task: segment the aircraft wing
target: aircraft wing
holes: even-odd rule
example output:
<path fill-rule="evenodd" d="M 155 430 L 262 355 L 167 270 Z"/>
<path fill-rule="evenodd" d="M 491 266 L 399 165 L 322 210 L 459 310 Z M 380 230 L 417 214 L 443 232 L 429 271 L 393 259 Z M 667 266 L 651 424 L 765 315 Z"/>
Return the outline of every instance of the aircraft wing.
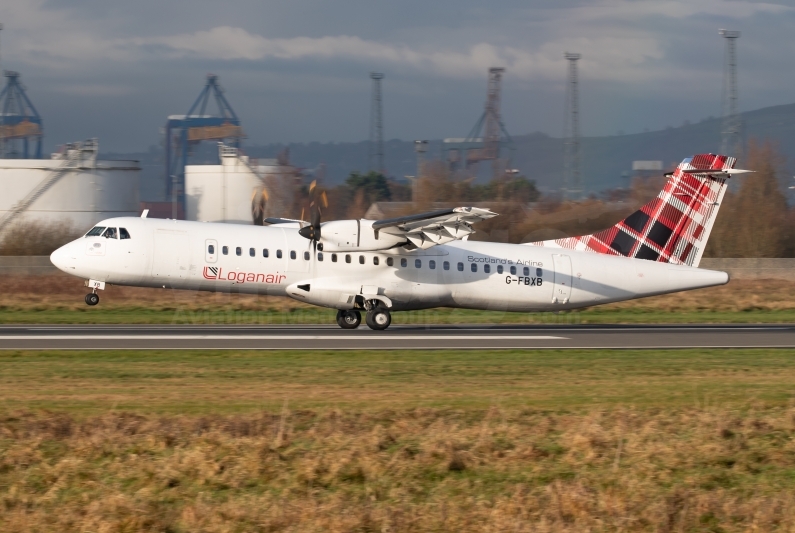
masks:
<path fill-rule="evenodd" d="M 271 226 L 277 226 L 290 227 L 294 224 L 301 228 L 308 224 L 306 221 L 293 219 L 269 217 L 264 219 L 264 225 Z"/>
<path fill-rule="evenodd" d="M 497 214 L 487 209 L 471 207 L 457 207 L 459 208 L 448 209 L 375 221 L 372 226 L 374 230 L 397 236 L 403 236 L 418 248 L 426 249 L 436 245 L 442 244 L 467 237 L 474 232 L 472 224 L 479 221 L 497 216 Z"/>

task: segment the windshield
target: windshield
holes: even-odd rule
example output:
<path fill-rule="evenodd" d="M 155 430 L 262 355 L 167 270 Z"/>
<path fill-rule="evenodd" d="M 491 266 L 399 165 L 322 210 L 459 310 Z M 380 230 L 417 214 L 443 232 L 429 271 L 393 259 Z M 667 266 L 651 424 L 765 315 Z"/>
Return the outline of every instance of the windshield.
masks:
<path fill-rule="evenodd" d="M 117 239 L 118 237 L 116 228 L 112 227 L 109 227 L 103 234 L 104 237 L 113 239 Z"/>
<path fill-rule="evenodd" d="M 102 234 L 102 232 L 107 228 L 99 226 L 97 226 L 93 228 L 85 235 L 86 237 L 93 236 L 98 236 Z"/>

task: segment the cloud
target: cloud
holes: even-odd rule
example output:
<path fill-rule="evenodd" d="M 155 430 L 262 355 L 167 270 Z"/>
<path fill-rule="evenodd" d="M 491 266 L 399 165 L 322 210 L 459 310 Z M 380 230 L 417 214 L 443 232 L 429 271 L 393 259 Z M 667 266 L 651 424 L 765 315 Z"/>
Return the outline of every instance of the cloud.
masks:
<path fill-rule="evenodd" d="M 795 16 L 793 0 L 505 0 L 487 6 L 478 0 L 404 0 L 399 5 L 357 0 L 298 0 L 277 4 L 251 0 L 235 0 L 233 9 L 214 0 L 138 0 L 134 2 L 87 0 L 27 0 L 5 2 L 0 9 L 3 20 L 3 67 L 18 70 L 39 94 L 37 104 L 66 124 L 77 123 L 67 112 L 88 117 L 104 104 L 131 126 L 107 129 L 113 139 L 134 138 L 134 131 L 155 131 L 163 116 L 191 103 L 184 101 L 207 70 L 221 74 L 233 97 L 236 109 L 248 109 L 250 131 L 255 118 L 266 136 L 307 140 L 358 138 L 367 122 L 368 70 L 387 72 L 390 136 L 442 135 L 471 126 L 462 110 L 472 101 L 481 106 L 486 70 L 494 65 L 507 68 L 504 108 L 512 123 L 559 135 L 566 68 L 563 51 L 579 52 L 585 129 L 594 132 L 651 128 L 718 112 L 722 72 L 722 42 L 717 33 L 720 26 L 743 31 L 739 49 L 742 108 L 791 102 L 789 91 L 795 76 L 790 68 L 795 42 L 787 38 Z M 110 106 L 115 97 L 125 104 L 116 110 Z M 62 94 L 75 104 L 59 106 Z"/>
<path fill-rule="evenodd" d="M 663 17 L 677 19 L 683 19 L 700 15 L 723 17 L 735 19 L 744 19 L 759 14 L 771 14 L 776 15 L 795 11 L 793 7 L 776 3 L 741 0 L 703 0 L 693 1 L 671 0 L 644 0 L 640 1 L 626 0 L 602 0 L 572 9 L 570 13 L 579 19 L 592 21 L 601 20 L 637 20 L 643 17 Z"/>
<path fill-rule="evenodd" d="M 559 78 L 561 61 L 566 44 L 578 50 L 588 50 L 592 58 L 596 58 L 594 73 L 612 78 L 622 74 L 631 75 L 630 70 L 648 59 L 661 59 L 664 52 L 655 38 L 633 31 L 623 36 L 597 36 L 548 42 L 534 50 L 482 42 L 471 45 L 463 51 L 415 48 L 404 45 L 366 40 L 356 36 L 299 37 L 284 39 L 272 39 L 251 33 L 241 28 L 222 26 L 203 31 L 171 36 L 133 39 L 131 45 L 145 49 L 152 49 L 173 59 L 196 58 L 223 60 L 263 61 L 272 60 L 297 61 L 310 59 L 348 61 L 409 68 L 440 76 L 461 78 L 482 77 L 487 68 L 497 66 L 509 68 L 511 75 L 520 79 Z M 116 44 L 115 48 L 130 48 L 124 44 Z"/>
<path fill-rule="evenodd" d="M 772 15 L 795 12 L 795 8 L 775 3 L 737 0 L 603 0 L 572 7 L 539 8 L 530 6 L 512 11 L 511 37 L 493 31 L 473 33 L 467 41 L 451 44 L 445 43 L 445 28 L 433 28 L 409 44 L 397 42 L 385 32 L 385 38 L 376 40 L 349 34 L 272 38 L 234 25 L 220 25 L 209 29 L 166 35 L 103 35 L 94 27 L 81 27 L 73 13 L 44 9 L 41 0 L 33 0 L 26 8 L 12 7 L 12 19 L 30 36 L 11 46 L 29 63 L 60 70 L 108 61 L 119 64 L 144 61 L 165 62 L 184 59 L 251 62 L 274 62 L 315 65 L 321 61 L 335 66 L 346 63 L 371 68 L 415 71 L 427 76 L 458 79 L 481 78 L 488 67 L 501 66 L 508 69 L 512 78 L 523 80 L 558 80 L 561 75 L 563 50 L 583 52 L 582 69 L 591 79 L 626 82 L 642 79 L 653 80 L 691 74 L 687 66 L 662 65 L 673 38 L 669 30 L 686 32 L 677 21 L 699 16 L 745 19 L 759 14 Z M 534 28 L 525 35 L 515 35 L 523 22 Z M 640 67 L 651 63 L 656 66 L 641 73 Z"/>

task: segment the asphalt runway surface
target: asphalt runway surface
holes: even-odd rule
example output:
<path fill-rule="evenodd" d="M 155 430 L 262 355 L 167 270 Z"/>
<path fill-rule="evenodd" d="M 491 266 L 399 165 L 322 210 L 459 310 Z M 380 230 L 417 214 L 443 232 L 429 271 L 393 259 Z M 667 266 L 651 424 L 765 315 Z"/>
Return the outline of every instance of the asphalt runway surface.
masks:
<path fill-rule="evenodd" d="M 0 326 L 0 349 L 249 349 L 467 349 L 561 349 L 584 348 L 608 349 L 647 348 L 763 348 L 795 348 L 795 325 L 544 325 L 469 325 L 393 326 L 385 331 L 373 331 L 363 325 L 356 330 L 343 330 L 336 326 L 205 326 L 109 325 L 31 326 Z"/>

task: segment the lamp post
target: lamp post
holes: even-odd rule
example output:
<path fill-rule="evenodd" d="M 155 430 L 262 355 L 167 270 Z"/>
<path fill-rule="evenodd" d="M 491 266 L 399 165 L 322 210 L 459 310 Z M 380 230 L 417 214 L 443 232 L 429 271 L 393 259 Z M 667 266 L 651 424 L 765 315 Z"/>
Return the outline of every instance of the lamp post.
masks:
<path fill-rule="evenodd" d="M 428 148 L 428 140 L 414 140 L 414 146 L 417 157 L 417 172 L 415 177 L 411 180 L 412 184 L 412 202 L 417 201 L 417 185 L 418 181 L 423 175 L 424 155 Z"/>

